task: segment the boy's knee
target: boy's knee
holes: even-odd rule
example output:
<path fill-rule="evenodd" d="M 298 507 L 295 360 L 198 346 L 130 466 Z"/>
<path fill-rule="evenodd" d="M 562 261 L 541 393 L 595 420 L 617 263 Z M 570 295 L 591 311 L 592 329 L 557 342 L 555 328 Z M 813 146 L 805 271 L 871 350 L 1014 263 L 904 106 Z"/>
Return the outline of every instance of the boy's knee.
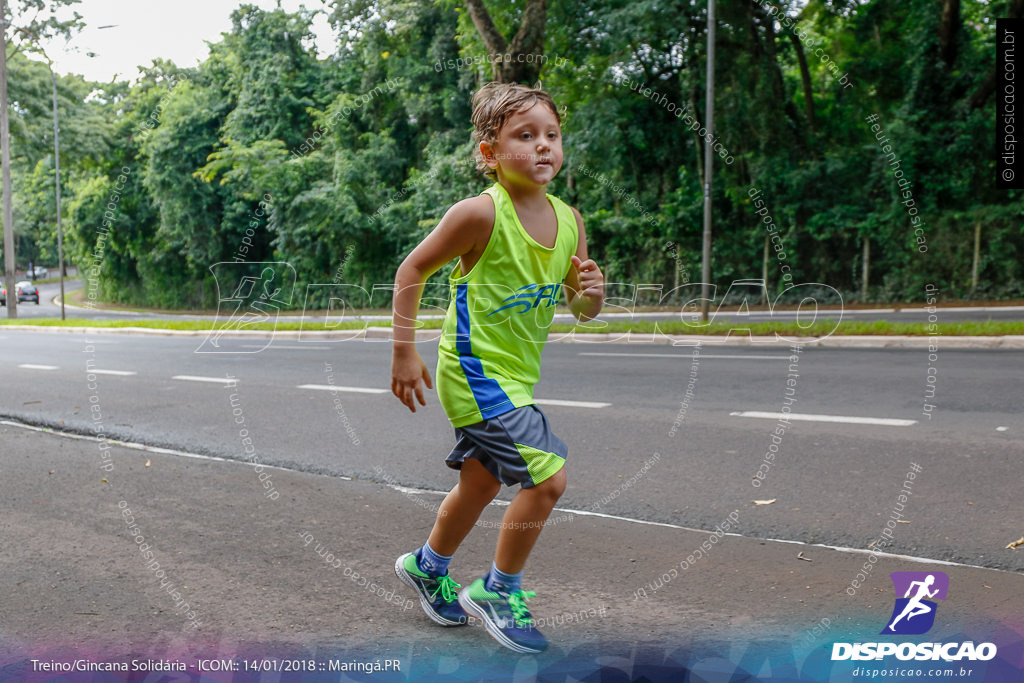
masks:
<path fill-rule="evenodd" d="M 566 489 L 567 483 L 567 479 L 564 467 L 540 484 L 535 487 L 546 496 L 551 499 L 552 504 L 560 498 Z"/>
<path fill-rule="evenodd" d="M 558 497 L 560 497 L 565 491 L 567 487 L 567 475 L 564 467 L 551 478 L 556 481 L 555 482 Z"/>

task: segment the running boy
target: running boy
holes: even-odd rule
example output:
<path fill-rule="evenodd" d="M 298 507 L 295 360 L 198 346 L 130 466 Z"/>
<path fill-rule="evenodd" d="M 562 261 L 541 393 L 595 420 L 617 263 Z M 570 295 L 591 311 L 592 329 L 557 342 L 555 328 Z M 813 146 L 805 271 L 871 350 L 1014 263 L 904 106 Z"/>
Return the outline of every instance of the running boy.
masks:
<path fill-rule="evenodd" d="M 520 653 L 541 652 L 548 643 L 534 625 L 524 601 L 536 593 L 521 590 L 521 572 L 544 523 L 566 487 L 566 445 L 551 432 L 545 415 L 533 404 L 533 387 L 539 379 L 540 357 L 562 283 L 570 310 L 582 322 L 597 316 L 603 305 L 603 274 L 589 257 L 581 214 L 544 191 L 562 166 L 561 118 L 549 94 L 520 85 L 490 83 L 473 96 L 477 167 L 497 182 L 480 195 L 454 204 L 435 228 L 405 259 L 397 271 L 393 319 L 392 391 L 412 412 L 425 403 L 421 382 L 432 389 L 430 374 L 413 341 L 416 317 L 425 279 L 450 261 L 460 259 L 450 276 L 451 296 L 439 346 L 436 374 L 438 398 L 455 431 L 457 441 L 445 464 L 460 471 L 459 481 L 440 506 L 432 532 L 423 547 L 399 557 L 394 568 L 399 578 L 417 592 L 426 615 L 443 626 L 465 625 L 469 613 L 482 620 L 488 632 L 502 645 Z M 503 484 L 522 486 L 505 512 L 490 573 L 461 590 L 448 573 L 449 560 Z"/>

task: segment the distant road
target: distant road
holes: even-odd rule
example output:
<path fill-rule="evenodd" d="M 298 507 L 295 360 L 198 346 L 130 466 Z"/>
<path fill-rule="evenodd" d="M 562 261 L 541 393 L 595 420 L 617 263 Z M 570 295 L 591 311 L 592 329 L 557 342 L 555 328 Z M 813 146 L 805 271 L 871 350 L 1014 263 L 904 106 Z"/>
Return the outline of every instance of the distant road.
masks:
<path fill-rule="evenodd" d="M 837 318 L 841 315 L 843 320 L 908 322 L 928 322 L 929 313 L 921 307 L 896 309 L 892 307 L 881 306 L 872 309 L 862 310 L 823 308 L 818 314 L 823 317 Z M 1024 306 L 980 306 L 976 307 L 951 307 L 939 308 L 936 314 L 939 322 L 1024 321 Z M 94 320 L 157 319 L 202 320 L 216 318 L 209 315 L 177 314 L 148 312 L 131 312 L 108 310 L 94 310 L 78 307 L 66 306 L 67 318 L 82 318 Z M 60 305 L 54 302 L 59 293 L 59 282 L 39 285 L 41 305 L 23 302 L 18 306 L 18 317 L 26 319 L 60 317 Z M 793 321 L 796 311 L 754 311 L 743 315 L 733 312 L 723 312 L 715 316 L 716 321 L 761 323 L 773 320 Z M 687 313 L 684 319 L 680 312 L 638 312 L 631 315 L 637 320 L 694 320 L 693 316 Z M 625 320 L 630 314 L 623 312 L 607 312 L 599 319 L 610 321 Z M 74 279 L 65 281 L 66 294 L 82 289 L 81 280 Z M 569 323 L 573 318 L 567 314 L 558 314 L 554 322 Z M 390 318 L 380 315 L 370 315 L 360 319 L 367 320 L 381 320 Z M 0 308 L 0 315 L 6 316 L 6 309 Z M 421 315 L 425 319 L 439 316 Z"/>

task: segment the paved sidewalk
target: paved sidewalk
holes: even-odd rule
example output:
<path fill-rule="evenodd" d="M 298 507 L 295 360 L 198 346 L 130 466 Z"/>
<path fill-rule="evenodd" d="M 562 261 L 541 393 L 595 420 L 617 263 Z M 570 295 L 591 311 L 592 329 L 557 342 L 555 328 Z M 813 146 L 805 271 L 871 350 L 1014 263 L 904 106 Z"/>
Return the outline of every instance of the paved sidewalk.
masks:
<path fill-rule="evenodd" d="M 448 630 L 431 624 L 392 571 L 396 556 L 421 544 L 430 528 L 438 496 L 392 489 L 380 484 L 267 468 L 259 472 L 250 464 L 139 451 L 0 424 L 0 533 L 5 551 L 0 555 L 0 666 L 45 654 L 174 658 L 291 655 L 400 659 L 403 672 L 419 670 L 425 677 L 456 669 L 471 678 L 477 671 L 517 672 L 525 659 L 501 648 L 477 625 Z M 530 604 L 551 642 L 551 650 L 528 661 L 534 669 L 571 661 L 655 660 L 671 652 L 739 661 L 749 643 L 781 643 L 801 656 L 830 648 L 834 640 L 877 640 L 894 603 L 888 572 L 938 570 L 950 575 L 952 589 L 928 638 L 985 640 L 1019 622 L 1024 606 L 1024 578 L 1018 574 L 881 557 L 866 584 L 852 597 L 845 592 L 868 556 L 811 546 L 725 535 L 686 570 L 679 566 L 710 537 L 709 533 L 557 511 L 526 568 L 525 587 L 539 594 Z M 488 567 L 502 510 L 492 505 L 453 561 L 453 576 L 465 585 Z M 744 508 L 734 529 L 742 533 Z M 839 666 L 849 678 L 850 661 Z"/>

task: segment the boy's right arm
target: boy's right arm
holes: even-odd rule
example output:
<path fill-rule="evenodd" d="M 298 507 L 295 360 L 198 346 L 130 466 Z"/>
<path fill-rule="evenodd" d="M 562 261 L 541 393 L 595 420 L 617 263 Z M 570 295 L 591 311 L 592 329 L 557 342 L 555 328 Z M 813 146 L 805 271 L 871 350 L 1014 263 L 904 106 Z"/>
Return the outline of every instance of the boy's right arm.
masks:
<path fill-rule="evenodd" d="M 479 254 L 486 245 L 485 237 L 489 237 L 488 226 L 494 223 L 493 201 L 487 196 L 477 196 L 459 202 L 451 207 L 435 228 L 403 261 L 396 274 L 393 316 L 392 393 L 414 413 L 416 400 L 426 406 L 421 381 L 433 389 L 429 371 L 415 348 L 415 329 L 417 314 L 424 284 L 427 278 L 451 260 L 469 254 Z"/>

